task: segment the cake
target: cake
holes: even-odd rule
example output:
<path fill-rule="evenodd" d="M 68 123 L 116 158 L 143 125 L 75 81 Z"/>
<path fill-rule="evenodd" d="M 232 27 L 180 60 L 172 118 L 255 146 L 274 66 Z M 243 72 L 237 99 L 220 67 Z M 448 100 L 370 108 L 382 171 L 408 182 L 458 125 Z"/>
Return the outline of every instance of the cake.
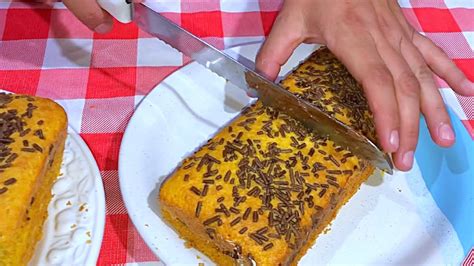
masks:
<path fill-rule="evenodd" d="M 30 96 L 6 94 L 2 93 L 0 97 L 0 215 L 0 265 L 27 265 L 34 251 L 36 243 L 41 239 L 43 224 L 47 216 L 47 208 L 52 196 L 51 188 L 59 173 L 67 131 L 67 117 L 62 107 L 50 100 Z"/>
<path fill-rule="evenodd" d="M 202 252 L 219 265 L 295 265 L 337 214 L 340 207 L 344 205 L 373 171 L 373 166 L 325 137 L 316 135 L 291 118 L 257 102 L 218 133 L 190 157 L 186 158 L 181 164 L 161 185 L 158 201 L 163 217 L 188 244 Z M 374 125 L 371 114 L 360 87 L 350 75 L 345 68 L 325 47 L 315 52 L 282 81 L 282 86 L 299 97 L 317 106 L 332 116 L 375 141 Z"/>

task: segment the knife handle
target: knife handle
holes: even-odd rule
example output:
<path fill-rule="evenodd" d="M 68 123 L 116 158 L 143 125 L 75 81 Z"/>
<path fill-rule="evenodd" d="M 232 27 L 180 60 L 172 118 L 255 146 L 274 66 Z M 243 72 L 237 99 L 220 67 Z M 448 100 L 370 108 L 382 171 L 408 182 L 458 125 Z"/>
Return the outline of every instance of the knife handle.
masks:
<path fill-rule="evenodd" d="M 128 23 L 132 21 L 132 5 L 127 2 L 131 2 L 132 1 L 122 0 L 97 0 L 98 4 L 111 15 L 117 19 L 119 21 L 123 23 Z"/>

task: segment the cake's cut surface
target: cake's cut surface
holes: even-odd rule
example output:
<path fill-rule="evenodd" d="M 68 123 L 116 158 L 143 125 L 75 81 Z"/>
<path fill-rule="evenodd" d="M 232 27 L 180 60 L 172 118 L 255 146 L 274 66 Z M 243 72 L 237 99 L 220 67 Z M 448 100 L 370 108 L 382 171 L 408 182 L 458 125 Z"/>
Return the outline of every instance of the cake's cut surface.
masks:
<path fill-rule="evenodd" d="M 63 109 L 57 104 L 50 100 L 29 96 L 0 94 L 0 207 L 0 218 L 0 265 L 26 265 L 33 254 L 37 242 L 41 237 L 43 224 L 47 215 L 47 207 L 51 198 L 51 187 L 59 173 L 67 130 L 67 118 Z"/>
<path fill-rule="evenodd" d="M 185 239 L 220 265 L 230 265 L 236 262 L 249 264 L 253 261 L 260 265 L 286 265 L 296 263 L 336 214 L 339 207 L 343 205 L 373 171 L 372 167 L 349 152 L 331 141 L 313 134 L 289 117 L 257 103 L 250 108 L 190 157 L 165 181 L 160 190 L 160 206 L 165 218 L 178 232 Z M 324 110 L 334 113 L 339 120 L 350 125 L 355 121 L 370 120 L 370 113 L 362 110 L 360 119 L 354 120 L 348 106 L 341 104 L 336 96 L 330 96 L 327 90 L 301 84 L 323 75 L 329 66 L 339 69 L 333 75 L 346 71 L 337 61 L 326 59 L 332 57 L 326 49 L 321 49 L 281 83 L 290 90 L 317 105 L 320 99 L 308 96 L 317 90 L 324 94 L 321 99 L 329 99 L 324 104 Z M 374 130 L 371 126 L 357 125 L 359 131 Z M 349 93 L 361 94 L 356 82 Z M 311 73 L 302 73 L 309 68 L 316 70 Z M 319 57 L 327 58 L 322 62 L 316 61 Z M 363 96 L 357 99 L 365 101 Z"/>

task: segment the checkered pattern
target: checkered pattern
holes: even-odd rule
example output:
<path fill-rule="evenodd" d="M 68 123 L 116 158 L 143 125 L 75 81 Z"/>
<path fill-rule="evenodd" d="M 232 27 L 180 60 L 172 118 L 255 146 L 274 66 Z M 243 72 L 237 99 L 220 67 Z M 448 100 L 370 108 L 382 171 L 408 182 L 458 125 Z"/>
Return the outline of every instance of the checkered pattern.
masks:
<path fill-rule="evenodd" d="M 464 266 L 474 266 L 474 246 L 463 261 L 461 265 Z"/>
<path fill-rule="evenodd" d="M 98 264 L 102 265 L 144 262 L 154 262 L 158 260 L 147 247 L 134 228 L 128 216 L 120 195 L 117 170 L 119 146 L 126 126 L 137 104 L 156 84 L 185 63 L 185 59 L 176 51 L 152 38 L 132 24 L 124 25 L 116 23 L 113 31 L 105 35 L 94 34 L 79 22 L 59 3 L 49 6 L 30 2 L 7 2 L 0 0 L 0 87 L 15 92 L 54 98 L 66 108 L 72 128 L 79 132 L 91 149 L 99 166 L 105 186 L 107 209 L 105 233 Z M 170 0 L 156 1 L 155 8 L 174 21 L 220 48 L 224 48 L 262 40 L 269 31 L 281 5 L 281 1 L 267 0 Z M 474 1 L 470 0 L 400 0 L 404 13 L 413 26 L 441 46 L 470 79 L 474 81 Z M 474 138 L 474 99 L 456 96 L 443 81 L 439 82 L 444 98 L 462 120 Z"/>

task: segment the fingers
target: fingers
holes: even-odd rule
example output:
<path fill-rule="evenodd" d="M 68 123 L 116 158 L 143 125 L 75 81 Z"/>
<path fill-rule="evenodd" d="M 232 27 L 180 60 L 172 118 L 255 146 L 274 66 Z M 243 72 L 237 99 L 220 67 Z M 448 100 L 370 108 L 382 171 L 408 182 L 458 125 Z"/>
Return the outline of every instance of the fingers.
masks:
<path fill-rule="evenodd" d="M 398 111 L 400 118 L 400 142 L 399 147 L 393 157 L 395 164 L 398 169 L 405 171 L 411 169 L 413 162 L 413 154 L 416 148 L 419 129 L 419 120 L 420 110 L 419 101 L 420 87 L 417 78 L 413 73 L 412 70 L 400 53 L 395 49 L 391 45 L 380 32 L 372 34 L 376 41 L 376 45 L 380 55 L 385 63 L 393 78 L 394 82 L 396 100 L 398 103 Z"/>
<path fill-rule="evenodd" d="M 413 156 L 417 145 L 419 129 L 420 103 L 420 83 L 406 59 L 401 52 L 400 49 L 403 40 L 404 32 L 397 20 L 390 14 L 387 3 L 380 1 L 374 7 L 381 16 L 378 17 L 379 23 L 379 27 L 371 30 L 371 33 L 374 38 L 379 53 L 394 79 L 396 99 L 398 103 L 400 119 L 400 145 L 398 150 L 394 153 L 392 157 L 397 168 L 404 171 L 411 170 L 413 163 Z"/>
<path fill-rule="evenodd" d="M 405 31 L 406 34 L 421 54 L 424 60 L 428 65 L 432 71 L 445 80 L 450 86 L 456 92 L 466 96 L 474 96 L 474 85 L 472 81 L 469 81 L 463 73 L 441 49 L 432 42 L 432 41 L 418 33 L 413 29 L 404 16 L 399 7 L 397 1 L 389 1 L 389 5 L 393 13 Z"/>
<path fill-rule="evenodd" d="M 451 125 L 449 116 L 445 108 L 443 100 L 433 79 L 433 74 L 427 65 L 420 51 L 411 43 L 405 39 L 401 44 L 401 52 L 415 74 L 420 84 L 421 92 L 421 110 L 425 116 L 426 120 L 432 139 L 439 145 L 445 147 L 452 145 L 454 142 L 455 137 Z"/>
<path fill-rule="evenodd" d="M 417 33 L 413 37 L 413 43 L 419 50 L 422 54 L 426 62 L 433 71 L 442 78 L 449 84 L 452 89 L 461 94 L 467 96 L 474 96 L 474 86 L 473 82 L 469 81 L 463 73 L 445 53 L 429 39 Z"/>
<path fill-rule="evenodd" d="M 82 22 L 89 28 L 94 31 L 98 33 L 105 33 L 109 32 L 112 28 L 113 24 L 113 20 L 111 16 L 99 6 L 96 0 L 64 0 L 63 2 L 70 11 Z"/>
<path fill-rule="evenodd" d="M 432 72 L 427 63 L 423 54 L 424 51 L 422 47 L 416 47 L 413 40 L 419 36 L 425 38 L 415 31 L 408 23 L 401 11 L 396 1 L 389 1 L 389 8 L 394 17 L 391 28 L 401 28 L 402 32 L 397 34 L 400 39 L 398 48 L 419 82 L 421 91 L 420 96 L 420 105 L 422 113 L 425 115 L 427 125 L 429 129 L 432 139 L 439 145 L 445 147 L 452 145 L 454 142 L 455 136 L 451 126 L 449 116 L 445 108 L 443 100 L 434 81 Z M 454 67 L 454 71 L 463 78 L 464 76 L 438 47 L 435 47 L 438 53 L 440 52 L 444 62 L 452 68 Z M 389 35 L 393 34 L 393 31 L 387 31 L 386 34 Z M 426 39 L 431 45 L 435 45 L 427 39 Z M 387 14 L 383 17 L 389 17 Z"/>
<path fill-rule="evenodd" d="M 455 134 L 452 128 L 449 116 L 447 112 L 442 98 L 440 94 L 437 89 L 425 89 L 422 85 L 421 102 L 421 108 L 422 112 L 425 116 L 426 122 L 430 132 L 431 138 L 439 145 L 443 147 L 448 147 L 454 144 L 455 140 Z M 432 86 L 435 86 L 434 82 Z"/>
<path fill-rule="evenodd" d="M 267 78 L 271 80 L 275 80 L 279 72 L 282 65 L 286 63 L 286 62 L 298 45 L 302 43 L 304 34 L 302 32 L 303 23 L 290 17 L 294 15 L 283 9 L 275 21 L 270 33 L 259 52 L 256 59 L 256 69 Z"/>
<path fill-rule="evenodd" d="M 394 152 L 398 150 L 400 141 L 398 104 L 396 100 L 395 90 L 391 73 L 378 53 L 375 44 L 370 35 L 366 32 L 347 32 L 344 36 L 345 40 L 340 38 L 337 42 L 340 47 L 329 47 L 344 64 L 355 78 L 362 84 L 370 108 L 374 116 L 377 134 L 380 143 L 383 149 L 387 152 Z"/>
<path fill-rule="evenodd" d="M 445 109 L 443 101 L 434 81 L 433 74 L 427 65 L 423 56 L 411 41 L 412 37 L 415 32 L 406 21 L 395 1 L 388 1 L 395 5 L 388 6 L 381 2 L 377 2 L 376 8 L 382 15 L 379 20 L 382 32 L 376 30 L 374 35 L 381 55 L 394 76 L 400 111 L 401 127 L 401 141 L 400 148 L 393 156 L 395 163 L 400 170 L 410 170 L 412 163 L 413 151 L 415 150 L 418 136 L 419 110 L 424 114 L 433 140 L 438 144 L 445 147 L 453 144 L 455 136 L 450 124 L 450 119 Z"/>
<path fill-rule="evenodd" d="M 393 156 L 394 162 L 398 169 L 405 171 L 410 170 L 413 164 L 413 155 L 417 144 L 419 129 L 419 123 L 420 107 L 419 103 L 420 91 L 420 87 L 417 79 L 402 56 L 396 53 L 393 53 L 393 58 L 389 59 L 386 59 L 387 66 L 390 70 L 394 78 L 396 97 L 398 103 L 400 120 L 400 144 L 399 148 Z"/>
<path fill-rule="evenodd" d="M 424 115 L 432 137 L 438 145 L 447 146 L 453 144 L 455 136 L 450 124 L 449 118 L 433 78 L 433 72 L 445 79 L 456 92 L 466 95 L 474 95 L 474 86 L 448 57 L 443 51 L 426 38 L 416 33 L 406 20 L 395 0 L 376 1 L 376 0 L 355 4 L 349 1 L 336 1 L 321 12 L 316 20 L 301 19 L 304 10 L 313 10 L 308 7 L 321 5 L 320 1 L 304 1 L 309 6 L 294 12 L 289 12 L 286 4 L 298 1 L 285 1 L 285 5 L 275 23 L 273 29 L 257 57 L 257 69 L 272 80 L 277 76 L 281 66 L 286 62 L 295 48 L 304 41 L 322 40 L 344 64 L 355 78 L 361 83 L 374 118 L 378 137 L 380 144 L 385 151 L 393 153 L 394 162 L 397 168 L 404 171 L 411 169 L 418 138 L 420 109 Z M 335 16 L 342 19 L 333 20 L 334 14 L 349 14 L 349 16 Z M 309 21 L 313 24 L 300 27 Z"/>

